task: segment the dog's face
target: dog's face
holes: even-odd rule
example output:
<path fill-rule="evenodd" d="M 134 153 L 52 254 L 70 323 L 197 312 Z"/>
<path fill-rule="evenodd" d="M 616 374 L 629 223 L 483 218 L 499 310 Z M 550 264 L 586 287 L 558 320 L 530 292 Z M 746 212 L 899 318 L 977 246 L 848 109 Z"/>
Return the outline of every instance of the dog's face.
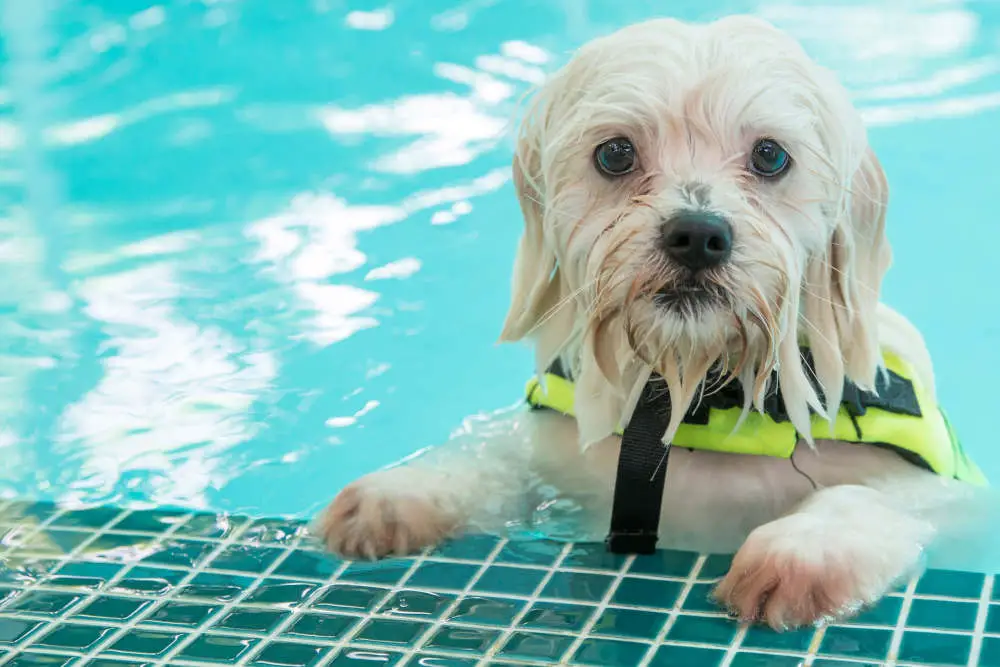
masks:
<path fill-rule="evenodd" d="M 675 405 L 687 405 L 710 366 L 721 363 L 756 401 L 761 401 L 770 372 L 777 367 L 789 412 L 798 427 L 808 424 L 809 405 L 821 413 L 838 404 L 844 376 L 870 387 L 880 358 L 873 313 L 890 252 L 882 230 L 886 190 L 879 165 L 868 147 L 863 124 L 844 91 L 830 74 L 812 62 L 794 40 L 760 20 L 735 16 L 702 26 L 661 19 L 629 27 L 587 45 L 538 92 L 520 136 L 513 170 L 527 225 L 514 274 L 513 301 L 504 332 L 506 340 L 534 336 L 541 365 L 568 353 L 581 381 L 593 389 L 604 382 L 621 394 L 643 375 L 636 368 L 653 368 L 666 378 Z M 809 343 L 828 405 L 822 406 L 802 369 L 798 344 Z"/>

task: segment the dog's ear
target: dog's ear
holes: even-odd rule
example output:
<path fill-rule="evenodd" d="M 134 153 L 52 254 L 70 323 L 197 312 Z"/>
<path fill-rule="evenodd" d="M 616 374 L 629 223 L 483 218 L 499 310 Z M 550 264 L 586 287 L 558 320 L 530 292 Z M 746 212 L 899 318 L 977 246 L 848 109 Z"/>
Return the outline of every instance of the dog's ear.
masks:
<path fill-rule="evenodd" d="M 556 253 L 545 231 L 544 223 L 546 191 L 541 165 L 541 142 L 546 120 L 544 105 L 535 104 L 534 111 L 521 126 L 513 163 L 513 180 L 524 220 L 524 229 L 520 240 L 512 276 L 511 301 L 500 338 L 504 342 L 521 340 L 534 332 L 550 309 L 557 305 L 560 291 Z"/>

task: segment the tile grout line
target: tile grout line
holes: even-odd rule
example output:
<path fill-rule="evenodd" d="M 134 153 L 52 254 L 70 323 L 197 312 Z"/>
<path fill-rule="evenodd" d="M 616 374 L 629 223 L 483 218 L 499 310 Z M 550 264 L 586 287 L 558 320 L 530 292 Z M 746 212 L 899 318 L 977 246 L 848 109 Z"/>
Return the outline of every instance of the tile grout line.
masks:
<path fill-rule="evenodd" d="M 491 551 L 481 562 L 480 566 L 456 597 L 432 622 L 429 628 L 414 644 L 413 649 L 415 653 L 423 649 L 432 636 L 436 635 L 450 620 L 450 616 L 472 592 L 473 588 L 487 570 L 494 562 L 509 541 L 505 539 L 500 539 Z M 410 656 L 405 656 L 403 665 L 408 664 Z"/>
<path fill-rule="evenodd" d="M 571 660 L 586 640 L 591 637 L 591 632 L 596 625 L 602 614 L 610 605 L 611 601 L 635 560 L 636 554 L 631 554 L 626 557 L 624 562 L 609 585 L 608 590 L 599 602 L 593 611 L 590 620 L 577 632 L 574 640 L 567 650 L 565 654 Z"/>
<path fill-rule="evenodd" d="M 984 582 L 977 608 L 977 614 L 972 637 L 972 643 L 967 667 L 977 667 L 981 653 L 987 619 L 990 609 L 992 596 L 995 580 L 994 575 L 985 575 Z"/>
<path fill-rule="evenodd" d="M 640 667 L 644 667 L 652 662 L 659 648 L 663 645 L 670 630 L 678 618 L 690 592 L 696 584 L 700 573 L 707 559 L 706 555 L 700 553 L 687 576 L 684 580 L 684 584 L 673 606 L 668 612 L 668 618 L 657 634 L 643 659 L 640 663 Z"/>
<path fill-rule="evenodd" d="M 152 661 L 156 665 L 169 665 L 172 658 L 204 634 L 206 627 L 256 590 L 272 571 L 278 567 L 296 547 L 301 540 L 302 536 L 294 536 L 287 545 L 276 547 L 283 550 L 263 571 L 253 574 L 254 579 L 252 583 L 219 609 L 205 619 L 179 642 L 170 647 L 164 655 Z M 223 541 L 181 580 L 159 605 L 154 603 L 150 608 L 139 614 L 132 625 L 133 627 L 163 603 L 174 598 L 178 590 L 204 571 L 205 566 L 231 546 L 245 546 L 237 543 L 238 538 L 256 523 L 250 519 L 234 531 L 233 535 Z M 274 544 L 262 544 L 262 546 L 274 548 Z M 244 577 L 250 573 L 244 573 Z"/>
<path fill-rule="evenodd" d="M 80 599 L 55 617 L 46 620 L 27 638 L 21 641 L 4 659 L 0 659 L 0 665 L 6 664 L 25 649 L 30 649 L 38 639 L 47 634 L 54 627 L 66 623 L 67 618 L 87 605 L 106 591 L 109 586 L 119 581 L 142 562 L 140 558 L 133 561 L 123 561 L 120 568 L 112 577 L 98 585 L 94 590 L 84 593 Z M 59 564 L 31 585 L 20 589 L 24 594 L 46 589 L 40 588 L 46 580 L 59 574 L 66 565 L 81 562 L 96 562 L 116 564 L 116 561 L 86 561 L 74 560 L 74 556 L 78 555 L 91 544 L 106 533 L 106 528 L 117 524 L 134 511 L 127 509 L 123 509 L 105 524 L 95 529 L 91 536 L 62 557 L 58 558 Z M 194 514 L 189 514 L 168 528 L 157 538 L 152 539 L 149 543 L 149 547 L 160 544 L 182 526 Z M 57 514 L 65 514 L 76 510 L 67 509 L 63 512 L 58 512 L 51 517 L 53 521 Z"/>
<path fill-rule="evenodd" d="M 895 667 L 898 660 L 898 656 L 901 646 L 908 616 L 914 597 L 914 593 L 921 575 L 917 574 L 912 577 L 908 583 L 904 592 L 903 599 L 897 621 L 892 632 L 892 636 L 883 667 Z"/>
<path fill-rule="evenodd" d="M 528 612 L 537 603 L 542 592 L 556 573 L 560 571 L 561 564 L 573 548 L 574 543 L 566 543 L 558 555 L 546 569 L 546 573 L 534 589 L 531 595 L 527 597 L 527 604 L 512 619 L 508 627 L 504 628 L 488 650 L 480 658 L 478 665 L 482 667 L 490 665 L 492 660 L 516 631 Z M 560 663 L 566 662 L 561 660 Z"/>

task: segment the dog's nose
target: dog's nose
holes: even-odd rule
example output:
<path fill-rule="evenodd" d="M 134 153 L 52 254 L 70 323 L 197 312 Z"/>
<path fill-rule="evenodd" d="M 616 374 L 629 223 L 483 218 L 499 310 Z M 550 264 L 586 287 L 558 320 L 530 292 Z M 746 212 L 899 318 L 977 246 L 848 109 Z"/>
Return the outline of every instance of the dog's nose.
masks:
<path fill-rule="evenodd" d="M 662 246 L 667 255 L 686 268 L 693 270 L 707 269 L 724 263 L 730 256 L 732 249 L 732 228 L 728 221 L 720 215 L 705 211 L 689 211 L 679 212 L 664 222 L 662 228 Z"/>

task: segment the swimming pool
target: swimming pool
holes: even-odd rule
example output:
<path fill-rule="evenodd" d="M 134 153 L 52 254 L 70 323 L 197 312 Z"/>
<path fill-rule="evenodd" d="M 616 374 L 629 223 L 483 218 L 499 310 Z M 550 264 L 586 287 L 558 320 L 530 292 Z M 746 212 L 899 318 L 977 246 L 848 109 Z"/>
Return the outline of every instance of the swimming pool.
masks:
<path fill-rule="evenodd" d="M 466 417 L 518 402 L 531 363 L 527 349 L 494 345 L 506 304 L 510 266 L 521 222 L 508 174 L 512 142 L 505 133 L 519 97 L 581 42 L 621 25 L 664 12 L 693 20 L 733 12 L 756 12 L 794 33 L 818 59 L 835 68 L 854 93 L 893 188 L 889 222 L 896 259 L 885 286 L 885 298 L 920 326 L 936 359 L 940 394 L 969 450 L 992 478 L 1000 478 L 1000 457 L 993 446 L 992 365 L 1000 317 L 994 305 L 996 157 L 1000 152 L 1000 7 L 993 2 L 677 2 L 590 0 L 401 0 L 387 5 L 345 0 L 178 0 L 161 4 L 136 0 L 37 0 L 0 3 L 0 199 L 2 304 L 0 374 L 0 497 L 146 508 L 167 507 L 237 516 L 307 518 L 356 476 L 444 440 Z M 64 516 L 40 509 L 35 525 Z M 498 557 L 491 547 L 461 562 Z M 966 602 L 990 595 L 974 584 Z M 124 534 L 160 535 L 160 528 Z"/>

